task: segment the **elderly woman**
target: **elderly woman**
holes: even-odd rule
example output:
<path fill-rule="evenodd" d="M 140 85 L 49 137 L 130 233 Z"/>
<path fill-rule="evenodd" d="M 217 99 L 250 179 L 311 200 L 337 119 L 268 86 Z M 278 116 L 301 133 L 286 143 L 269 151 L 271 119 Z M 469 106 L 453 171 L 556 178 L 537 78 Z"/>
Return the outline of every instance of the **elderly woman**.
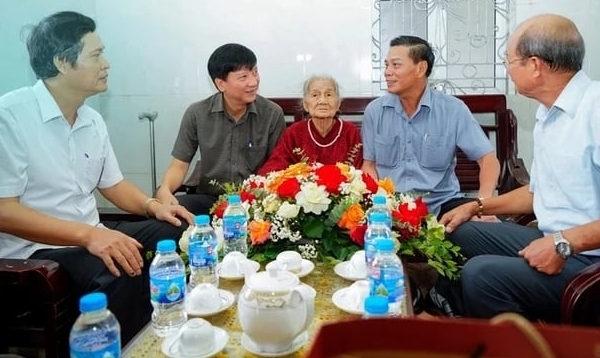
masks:
<path fill-rule="evenodd" d="M 258 174 L 263 175 L 273 171 L 284 169 L 290 165 L 306 159 L 310 162 L 317 162 L 325 164 L 345 163 L 360 168 L 363 162 L 361 137 L 358 128 L 350 122 L 341 120 L 337 115 L 341 102 L 338 84 L 331 76 L 312 76 L 304 83 L 302 105 L 309 116 L 308 119 L 296 122 L 286 129 L 267 162 L 258 170 Z"/>

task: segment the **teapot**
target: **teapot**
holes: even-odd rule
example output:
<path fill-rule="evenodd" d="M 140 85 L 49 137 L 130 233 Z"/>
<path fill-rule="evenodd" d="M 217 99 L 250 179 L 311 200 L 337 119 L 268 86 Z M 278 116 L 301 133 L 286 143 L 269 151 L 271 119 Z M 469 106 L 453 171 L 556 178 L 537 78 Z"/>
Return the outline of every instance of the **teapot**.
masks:
<path fill-rule="evenodd" d="M 265 271 L 255 273 L 248 275 L 238 297 L 238 318 L 243 331 L 262 352 L 269 353 L 275 353 L 282 352 L 289 348 L 297 337 L 305 331 L 311 323 L 314 315 L 314 303 L 316 292 L 311 286 L 301 283 L 298 277 L 292 273 L 276 266 Z"/>

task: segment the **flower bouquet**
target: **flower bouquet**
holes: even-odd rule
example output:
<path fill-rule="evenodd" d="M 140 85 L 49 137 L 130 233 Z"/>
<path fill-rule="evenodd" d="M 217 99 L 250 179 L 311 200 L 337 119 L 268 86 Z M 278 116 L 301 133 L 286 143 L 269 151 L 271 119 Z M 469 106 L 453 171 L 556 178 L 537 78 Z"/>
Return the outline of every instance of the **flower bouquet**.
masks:
<path fill-rule="evenodd" d="M 456 276 L 458 268 L 454 260 L 459 257 L 459 248 L 445 239 L 444 228 L 428 210 L 421 197 L 395 193 L 393 183 L 388 179 L 376 181 L 369 175 L 356 168 L 345 164 L 327 165 L 316 163 L 301 162 L 265 176 L 252 175 L 240 185 L 224 184 L 226 194 L 222 195 L 212 208 L 213 226 L 221 226 L 223 213 L 227 205 L 227 194 L 238 192 L 249 213 L 249 258 L 261 262 L 273 260 L 283 250 L 296 250 L 306 259 L 327 262 L 337 262 L 349 259 L 354 252 L 363 248 L 367 213 L 372 204 L 372 195 L 384 194 L 392 211 L 394 235 L 398 240 L 399 253 L 407 255 L 422 254 L 440 274 L 450 277 Z"/>

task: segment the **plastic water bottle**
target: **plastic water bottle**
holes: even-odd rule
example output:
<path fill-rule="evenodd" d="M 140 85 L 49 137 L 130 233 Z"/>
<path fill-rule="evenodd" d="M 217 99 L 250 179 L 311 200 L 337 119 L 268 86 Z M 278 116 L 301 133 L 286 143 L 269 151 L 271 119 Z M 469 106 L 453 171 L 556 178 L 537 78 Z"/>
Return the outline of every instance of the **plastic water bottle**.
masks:
<path fill-rule="evenodd" d="M 388 314 L 394 316 L 401 314 L 402 302 L 404 298 L 404 276 L 403 267 L 400 258 L 395 254 L 394 240 L 390 238 L 382 238 L 377 240 L 376 245 L 376 252 L 371 266 L 368 272 L 368 276 L 370 295 L 378 295 L 387 297 L 388 301 Z"/>
<path fill-rule="evenodd" d="M 378 194 L 372 197 L 372 201 L 373 205 L 369 210 L 367 214 L 367 218 L 370 219 L 370 214 L 377 212 L 384 214 L 386 218 L 385 222 L 391 230 L 392 224 L 392 217 L 390 208 L 387 205 L 387 200 L 386 196 Z"/>
<path fill-rule="evenodd" d="M 392 233 L 386 222 L 387 219 L 384 213 L 378 212 L 372 212 L 369 217 L 369 224 L 365 233 L 364 241 L 365 257 L 368 272 L 374 257 L 376 250 L 375 245 L 377 240 L 381 238 L 392 238 Z"/>
<path fill-rule="evenodd" d="M 185 265 L 183 261 L 175 251 L 176 245 L 174 240 L 162 240 L 157 243 L 157 253 L 152 262 L 149 269 L 150 277 L 150 285 L 151 303 L 153 307 L 152 320 L 152 324 L 156 334 L 160 337 L 165 337 L 179 329 L 187 321 L 187 314 L 185 310 L 184 301 L 186 286 Z"/>
<path fill-rule="evenodd" d="M 216 233 L 210 225 L 210 219 L 208 215 L 199 215 L 195 217 L 195 225 L 189 237 L 189 250 L 188 248 L 190 273 L 189 286 L 190 291 L 199 284 L 204 283 L 209 283 L 218 288 L 219 278 L 216 271 L 216 266 L 218 262 L 218 254 L 217 250 L 218 242 Z"/>
<path fill-rule="evenodd" d="M 223 215 L 224 254 L 234 251 L 242 252 L 246 256 L 248 252 L 248 246 L 247 241 L 248 231 L 247 227 L 248 223 L 248 214 L 245 208 L 241 203 L 240 196 L 236 194 L 228 195 L 228 205 Z"/>
<path fill-rule="evenodd" d="M 388 317 L 388 301 L 387 297 L 378 295 L 374 295 L 365 297 L 364 306 L 364 313 L 363 318 L 373 318 Z"/>
<path fill-rule="evenodd" d="M 79 303 L 80 315 L 76 320 L 70 332 L 69 340 L 70 358 L 119 358 L 121 354 L 120 326 L 116 318 L 112 312 L 107 309 L 107 298 L 105 294 L 101 292 L 96 292 L 81 296 Z"/>

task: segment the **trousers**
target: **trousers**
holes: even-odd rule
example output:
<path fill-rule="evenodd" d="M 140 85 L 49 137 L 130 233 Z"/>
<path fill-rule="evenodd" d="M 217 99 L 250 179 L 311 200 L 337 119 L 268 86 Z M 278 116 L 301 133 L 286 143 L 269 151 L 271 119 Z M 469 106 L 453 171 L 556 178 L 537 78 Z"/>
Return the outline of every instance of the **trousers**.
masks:
<path fill-rule="evenodd" d="M 440 277 L 436 285 L 436 290 L 448 299 L 455 313 L 468 317 L 489 318 L 503 312 L 515 312 L 533 320 L 543 320 L 547 322 L 558 322 L 560 318 L 560 300 L 563 291 L 571 279 L 587 266 L 600 261 L 600 257 L 584 255 L 573 255 L 567 259 L 562 271 L 556 275 L 549 275 L 539 272 L 528 264 L 526 260 L 519 256 L 518 252 L 534 240 L 545 236 L 540 230 L 508 222 L 493 223 L 468 221 L 459 226 L 448 238 L 461 248 L 461 252 L 467 260 L 463 267 L 459 281 L 453 281 Z"/>
<path fill-rule="evenodd" d="M 158 241 L 165 239 L 173 239 L 178 240 L 187 224 L 177 227 L 165 222 L 151 219 L 137 222 L 102 222 L 107 228 L 117 230 L 138 240 L 143 246 L 142 256 L 144 263 L 141 275 L 133 277 L 122 271 L 120 277 L 114 276 L 106 267 L 103 261 L 82 247 L 68 247 L 57 249 L 44 249 L 34 252 L 29 258 L 36 259 L 46 259 L 56 261 L 67 272 L 71 279 L 73 292 L 77 297 L 93 292 L 102 292 L 107 295 L 108 307 L 118 319 L 121 329 L 121 344 L 125 345 L 132 338 L 150 321 L 152 311 L 149 288 L 149 267 Z"/>

